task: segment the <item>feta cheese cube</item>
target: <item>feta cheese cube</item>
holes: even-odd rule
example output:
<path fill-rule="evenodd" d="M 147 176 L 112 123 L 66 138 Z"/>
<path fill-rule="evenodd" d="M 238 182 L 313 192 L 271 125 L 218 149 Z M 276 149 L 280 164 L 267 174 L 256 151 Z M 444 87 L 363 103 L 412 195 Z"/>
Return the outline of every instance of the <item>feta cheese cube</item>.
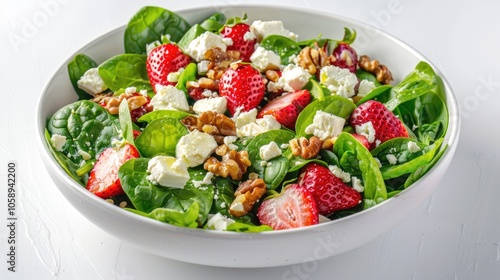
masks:
<path fill-rule="evenodd" d="M 224 97 L 217 97 L 213 98 L 204 98 L 196 101 L 193 106 L 193 111 L 197 113 L 198 114 L 200 114 L 207 111 L 212 111 L 217 112 L 222 114 L 226 112 L 227 106 L 227 99 Z"/>
<path fill-rule="evenodd" d="M 178 89 L 171 85 L 164 86 L 157 84 L 155 90 L 156 88 L 156 93 L 154 97 L 150 100 L 150 104 L 153 106 L 153 110 L 168 110 L 189 111 L 189 106 L 184 92 Z"/>
<path fill-rule="evenodd" d="M 225 231 L 227 228 L 227 226 L 235 222 L 236 221 L 223 215 L 219 212 L 210 218 L 207 222 L 207 228 L 209 229 L 221 231 Z"/>
<path fill-rule="evenodd" d="M 250 123 L 252 123 L 256 121 L 256 117 L 258 113 L 257 109 L 254 108 L 254 109 L 244 112 L 240 112 L 235 114 L 233 118 L 236 128 L 241 128 L 246 125 Z"/>
<path fill-rule="evenodd" d="M 63 146 L 65 145 L 67 140 L 65 136 L 57 134 L 53 134 L 51 137 L 50 141 L 51 145 L 55 151 L 62 151 Z"/>
<path fill-rule="evenodd" d="M 394 165 L 398 163 L 398 161 L 397 157 L 392 154 L 388 154 L 387 153 L 386 158 L 391 165 Z"/>
<path fill-rule="evenodd" d="M 354 176 L 351 177 L 352 181 L 352 185 L 353 189 L 354 189 L 359 192 L 360 192 L 360 193 L 364 191 L 364 187 L 361 182 L 361 180 Z"/>
<path fill-rule="evenodd" d="M 275 117 L 271 115 L 265 115 L 261 118 L 255 120 L 257 121 L 254 121 L 266 131 L 281 129 L 281 124 L 277 121 Z"/>
<path fill-rule="evenodd" d="M 280 148 L 277 144 L 276 142 L 272 141 L 269 144 L 261 146 L 259 150 L 259 154 L 262 160 L 265 161 L 269 161 L 269 160 L 279 156 L 282 155 L 282 152 Z"/>
<path fill-rule="evenodd" d="M 415 142 L 411 141 L 409 143 L 408 141 L 407 147 L 408 145 L 408 149 L 411 153 L 415 153 L 420 151 L 421 149 Z"/>
<path fill-rule="evenodd" d="M 204 59 L 204 55 L 207 50 L 215 48 L 219 48 L 225 52 L 229 43 L 232 44 L 232 39 L 231 42 L 223 40 L 221 36 L 211 32 L 207 31 L 200 35 L 192 41 L 190 43 L 185 51 L 188 55 L 192 57 L 196 62 L 200 62 Z"/>
<path fill-rule="evenodd" d="M 197 64 L 197 71 L 198 75 L 202 76 L 206 74 L 209 69 L 208 68 L 210 61 L 208 60 L 203 60 L 198 63 Z"/>
<path fill-rule="evenodd" d="M 178 160 L 174 157 L 168 156 L 156 156 L 149 160 L 148 165 L 147 171 L 149 174 L 146 178 L 156 185 L 160 185 L 166 187 L 178 188 L 180 189 L 184 187 L 190 178 L 187 168 L 183 162 Z"/>
<path fill-rule="evenodd" d="M 267 70 L 277 70 L 279 69 L 281 64 L 281 60 L 279 56 L 275 53 L 273 51 L 267 50 L 264 48 L 259 46 L 255 50 L 250 57 L 250 59 L 254 67 L 261 72 L 265 72 Z"/>
<path fill-rule="evenodd" d="M 317 111 L 313 119 L 313 123 L 307 126 L 305 130 L 306 134 L 311 134 L 319 138 L 324 141 L 326 139 L 339 136 L 343 128 L 345 123 L 345 119 L 323 111 Z"/>
<path fill-rule="evenodd" d="M 375 140 L 375 136 L 376 132 L 371 121 L 355 126 L 355 129 L 356 133 L 366 137 L 369 143 L 373 143 Z"/>
<path fill-rule="evenodd" d="M 328 88 L 332 93 L 348 98 L 354 96 L 355 92 L 355 87 L 358 82 L 358 80 L 355 74 L 350 72 L 348 69 L 341 68 L 331 65 L 321 68 L 320 73 L 320 82 Z"/>
<path fill-rule="evenodd" d="M 308 82 L 311 76 L 307 70 L 299 66 L 293 64 L 289 64 L 283 69 L 281 77 L 277 80 L 277 87 L 286 91 L 293 92 L 302 89 Z"/>
<path fill-rule="evenodd" d="M 363 97 L 365 96 L 372 91 L 376 87 L 374 83 L 370 81 L 365 80 L 361 80 L 358 87 L 358 91 L 357 96 Z"/>
<path fill-rule="evenodd" d="M 347 183 L 351 181 L 351 175 L 348 173 L 344 171 L 339 167 L 335 165 L 332 165 L 328 166 L 329 169 L 333 174 L 344 182 Z"/>
<path fill-rule="evenodd" d="M 178 142 L 176 146 L 176 158 L 181 160 L 189 167 L 194 167 L 204 163 L 204 162 L 212 153 L 218 146 L 217 142 L 215 141 L 214 137 L 208 134 L 197 130 L 193 130 L 193 131 L 181 137 Z"/>
<path fill-rule="evenodd" d="M 101 93 L 107 89 L 108 89 L 103 80 L 100 76 L 98 72 L 98 68 L 92 68 L 88 70 L 87 70 L 81 78 L 77 81 L 77 85 L 78 87 L 91 95 L 95 96 L 96 94 Z"/>
<path fill-rule="evenodd" d="M 238 129 L 237 130 L 237 136 L 240 137 L 254 137 L 261 133 L 265 132 L 261 126 L 254 122 L 247 124 Z"/>
<path fill-rule="evenodd" d="M 251 23 L 250 29 L 257 37 L 259 41 L 270 35 L 280 35 L 291 39 L 297 42 L 298 38 L 298 35 L 286 29 L 282 21 L 275 20 L 269 21 L 264 21 L 258 20 Z"/>

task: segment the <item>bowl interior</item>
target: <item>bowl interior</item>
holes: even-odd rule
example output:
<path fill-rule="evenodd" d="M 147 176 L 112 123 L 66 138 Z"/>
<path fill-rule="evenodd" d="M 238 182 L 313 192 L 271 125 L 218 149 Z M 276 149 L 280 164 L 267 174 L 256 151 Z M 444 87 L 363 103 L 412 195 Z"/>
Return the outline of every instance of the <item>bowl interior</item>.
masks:
<path fill-rule="evenodd" d="M 286 28 L 299 35 L 299 40 L 317 37 L 320 33 L 324 37 L 342 39 L 345 26 L 357 30 L 357 38 L 354 45 L 359 54 L 367 54 L 371 57 L 376 58 L 388 66 L 394 76 L 395 81 L 399 81 L 422 60 L 429 62 L 444 81 L 450 118 L 449 129 L 445 142 L 449 146 L 436 166 L 415 184 L 395 197 L 370 209 L 342 219 L 310 227 L 278 232 L 268 232 L 254 235 L 180 228 L 138 216 L 113 206 L 94 196 L 76 183 L 66 174 L 51 155 L 44 138 L 44 131 L 47 119 L 60 108 L 78 99 L 69 80 L 66 66 L 72 57 L 68 58 L 55 73 L 40 96 L 36 116 L 37 137 L 43 159 L 49 173 L 62 193 L 83 215 L 106 231 L 141 248 L 159 255 L 183 261 L 207 265 L 245 267 L 258 267 L 284 265 L 302 262 L 311 257 L 318 259 L 341 253 L 359 246 L 373 239 L 396 225 L 407 215 L 415 210 L 430 194 L 437 185 L 444 174 L 453 156 L 458 140 L 460 124 L 456 99 L 450 86 L 435 66 L 418 52 L 397 39 L 381 31 L 356 21 L 339 16 L 310 10 L 268 6 L 245 5 L 223 7 L 204 7 L 178 12 L 193 24 L 220 10 L 228 17 L 239 16 L 246 12 L 250 22 L 254 20 L 282 20 Z M 114 55 L 123 53 L 123 35 L 125 27 L 121 27 L 99 37 L 75 52 L 87 54 L 99 63 Z M 368 226 L 370 234 L 365 233 Z M 242 248 L 236 252 L 234 248 Z"/>

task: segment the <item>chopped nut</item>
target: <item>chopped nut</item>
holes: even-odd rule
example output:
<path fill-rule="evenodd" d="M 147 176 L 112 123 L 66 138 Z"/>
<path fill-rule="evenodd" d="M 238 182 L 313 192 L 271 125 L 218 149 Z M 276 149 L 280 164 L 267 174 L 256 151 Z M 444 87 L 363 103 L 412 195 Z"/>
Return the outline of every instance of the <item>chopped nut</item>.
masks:
<path fill-rule="evenodd" d="M 220 161 L 215 157 L 211 157 L 206 160 L 204 164 L 204 169 L 215 174 L 215 175 L 220 176 L 226 178 L 229 176 L 234 180 L 241 180 L 242 176 L 246 173 L 247 169 L 251 164 L 249 159 L 249 155 L 247 151 L 241 151 L 231 150 L 225 143 L 216 149 L 215 153 L 219 156 L 222 156 Z"/>
<path fill-rule="evenodd" d="M 334 138 L 328 138 L 324 140 L 322 145 L 322 149 L 327 149 L 327 150 L 332 148 L 334 144 L 337 137 L 332 137 Z"/>
<path fill-rule="evenodd" d="M 327 55 L 323 48 L 312 48 L 308 46 L 303 48 L 299 54 L 297 58 L 297 64 L 308 71 L 310 75 L 315 75 L 318 70 L 325 66 L 330 65 L 330 59 Z"/>
<path fill-rule="evenodd" d="M 144 96 L 133 96 L 127 99 L 127 100 L 129 108 L 131 111 L 139 108 L 146 104 L 148 101 L 146 97 Z"/>
<path fill-rule="evenodd" d="M 387 66 L 383 65 L 377 60 L 371 60 L 369 56 L 365 55 L 361 55 L 358 63 L 360 68 L 368 72 L 375 74 L 377 81 L 378 81 L 383 84 L 390 84 L 390 83 L 393 79 L 392 75 Z"/>
<path fill-rule="evenodd" d="M 198 84 L 200 88 L 212 90 L 216 90 L 217 88 L 215 81 L 212 79 L 204 77 L 203 77 L 198 80 Z"/>
<path fill-rule="evenodd" d="M 114 115 L 118 114 L 119 110 L 120 100 L 114 97 L 111 97 L 106 104 L 105 108 L 107 109 L 110 114 Z"/>
<path fill-rule="evenodd" d="M 274 70 L 267 70 L 265 73 L 266 78 L 270 81 L 271 81 L 275 83 L 277 82 L 279 78 L 279 74 Z"/>
<path fill-rule="evenodd" d="M 240 217 L 245 215 L 250 212 L 254 205 L 265 193 L 267 191 L 266 184 L 263 179 L 256 179 L 252 180 L 248 180 L 240 184 L 240 185 L 235 192 L 235 198 L 231 205 L 229 209 L 230 214 L 236 217 Z"/>
<path fill-rule="evenodd" d="M 209 69 L 206 74 L 207 77 L 213 80 L 219 80 L 225 70 L 229 67 L 231 63 L 240 59 L 240 52 L 233 50 L 229 50 L 226 52 L 219 48 L 214 48 L 206 51 L 204 55 L 204 58 L 210 61 L 208 68 Z"/>
<path fill-rule="evenodd" d="M 222 144 L 225 136 L 236 136 L 236 127 L 234 121 L 228 117 L 223 114 L 211 111 L 206 111 L 199 115 L 198 117 L 194 116 L 189 116 L 180 121 L 191 131 L 195 129 L 200 131 L 205 132 L 213 136 L 219 144 Z"/>
<path fill-rule="evenodd" d="M 309 159 L 317 156 L 322 147 L 323 141 L 319 138 L 313 135 L 309 140 L 305 137 L 301 137 L 297 139 L 296 138 L 289 141 L 290 147 L 293 155 L 302 157 L 304 159 Z"/>

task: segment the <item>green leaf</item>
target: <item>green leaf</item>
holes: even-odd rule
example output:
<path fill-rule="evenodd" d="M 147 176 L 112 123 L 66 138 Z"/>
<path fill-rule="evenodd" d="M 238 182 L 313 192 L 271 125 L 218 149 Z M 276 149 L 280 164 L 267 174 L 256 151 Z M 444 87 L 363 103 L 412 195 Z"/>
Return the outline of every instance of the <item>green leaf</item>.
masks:
<path fill-rule="evenodd" d="M 136 147 L 144 157 L 152 157 L 158 155 L 166 155 L 175 156 L 175 152 L 176 146 L 180 138 L 188 133 L 188 129 L 177 119 L 169 117 L 166 117 L 152 121 L 135 140 Z"/>
<path fill-rule="evenodd" d="M 191 114 L 183 111 L 171 110 L 155 110 L 157 111 L 152 111 L 141 116 L 138 120 L 138 122 L 149 123 L 150 123 L 155 120 L 167 117 L 173 118 L 179 120 L 183 119 L 188 116 L 193 115 Z"/>
<path fill-rule="evenodd" d="M 78 166 L 85 160 L 82 154 L 89 154 L 91 159 L 95 159 L 103 150 L 111 146 L 112 139 L 119 139 L 121 136 L 118 131 L 119 124 L 117 118 L 109 114 L 103 107 L 96 103 L 85 100 L 81 100 L 70 104 L 60 109 L 48 119 L 47 128 L 50 135 L 58 134 L 66 137 L 66 143 L 63 148 L 62 153 Z"/>
<path fill-rule="evenodd" d="M 195 63 L 191 63 L 186 66 L 186 68 L 182 72 L 176 85 L 176 88 L 185 92 L 188 98 L 186 84 L 189 81 L 196 81 L 197 77 L 197 66 Z"/>
<path fill-rule="evenodd" d="M 305 89 L 307 89 L 310 93 L 314 100 L 317 100 L 324 101 L 325 97 L 331 95 L 331 92 L 323 85 L 319 83 L 314 79 L 310 79 L 308 83 L 306 84 Z"/>
<path fill-rule="evenodd" d="M 132 121 L 129 109 L 127 100 L 124 98 L 120 104 L 119 107 L 119 119 L 121 130 L 122 136 L 125 141 L 133 145 L 134 145 L 134 141 L 133 130 Z"/>
<path fill-rule="evenodd" d="M 377 162 L 374 157 L 370 153 L 370 151 L 350 134 L 343 131 L 336 140 L 334 146 L 333 151 L 341 161 L 340 168 L 345 169 L 341 162 L 349 162 L 350 167 L 356 166 L 360 170 L 356 173 L 361 173 L 362 179 L 364 186 L 363 200 L 364 204 L 364 210 L 384 201 L 387 199 L 387 192 L 383 178 Z M 353 165 L 352 161 L 353 155 L 356 159 L 357 163 Z M 342 159 L 346 156 L 351 158 L 348 160 Z"/>
<path fill-rule="evenodd" d="M 300 53 L 301 49 L 300 45 L 296 42 L 290 38 L 279 35 L 269 35 L 260 42 L 260 46 L 267 50 L 270 50 L 279 55 L 281 59 L 281 63 L 284 65 L 288 65 L 290 63 L 290 59 L 293 55 L 297 55 Z"/>
<path fill-rule="evenodd" d="M 146 55 L 138 54 L 119 54 L 103 62 L 98 68 L 99 74 L 109 88 L 114 92 L 125 88 L 134 86 L 138 90 L 145 89 L 152 92 L 152 89 L 146 69 Z"/>
<path fill-rule="evenodd" d="M 118 174 L 123 189 L 131 201 L 134 207 L 139 211 L 149 213 L 158 208 L 165 208 L 182 212 L 188 212 L 193 203 L 199 204 L 199 215 L 197 215 L 197 220 L 199 225 L 203 224 L 206 220 L 212 205 L 214 194 L 214 189 L 212 185 L 203 185 L 198 188 L 194 186 L 193 181 L 202 181 L 207 172 L 204 170 L 189 170 L 190 175 L 190 179 L 185 186 L 181 189 L 165 187 L 151 183 L 147 178 L 148 176 L 147 169 L 150 158 L 139 158 L 132 159 L 124 163 L 120 168 Z"/>
<path fill-rule="evenodd" d="M 149 213 L 142 212 L 135 209 L 125 208 L 127 210 L 134 213 L 150 218 L 177 226 L 183 227 L 194 228 L 198 228 L 198 219 L 200 207 L 198 203 L 195 200 L 191 205 L 186 211 L 182 211 L 173 209 L 165 208 L 157 208 Z"/>
<path fill-rule="evenodd" d="M 199 24 L 195 24 L 188 30 L 180 40 L 178 43 L 178 45 L 185 53 L 188 48 L 189 45 L 195 38 L 208 31 Z"/>
<path fill-rule="evenodd" d="M 427 173 L 437 162 L 441 157 L 447 148 L 447 146 L 445 146 L 436 154 L 432 160 L 432 161 L 427 164 L 419 166 L 416 170 L 412 172 L 405 182 L 404 187 L 407 188 Z"/>
<path fill-rule="evenodd" d="M 351 44 L 355 41 L 356 37 L 357 34 L 355 29 L 352 29 L 352 30 L 346 27 L 344 27 L 344 35 L 342 41 L 344 43 Z"/>
<path fill-rule="evenodd" d="M 173 12 L 160 7 L 146 6 L 138 11 L 129 21 L 125 31 L 124 39 L 125 53 L 146 54 L 146 45 L 156 41 L 161 41 L 161 35 L 169 35 L 171 41 L 178 42 L 191 26 L 186 20 L 179 15 Z"/>
<path fill-rule="evenodd" d="M 226 20 L 226 18 L 224 14 L 220 12 L 217 12 L 205 20 L 200 24 L 205 30 L 216 33 L 217 32 L 223 27 Z"/>
<path fill-rule="evenodd" d="M 244 232 L 251 233 L 257 233 L 266 231 L 270 231 L 274 230 L 269 226 L 265 225 L 260 225 L 258 226 L 245 223 L 238 222 L 234 222 L 234 223 L 229 224 L 226 229 L 226 231 Z"/>
<path fill-rule="evenodd" d="M 327 96 L 322 100 L 315 100 L 309 104 L 302 110 L 297 119 L 296 124 L 295 130 L 298 137 L 307 136 L 305 132 L 306 128 L 312 123 L 315 115 L 317 111 L 323 111 L 337 116 L 343 118 L 347 119 L 356 107 L 354 103 L 348 99 L 340 96 L 335 95 L 333 96 Z"/>
<path fill-rule="evenodd" d="M 92 97 L 91 95 L 79 88 L 77 83 L 80 78 L 84 75 L 87 70 L 98 67 L 98 65 L 93 59 L 88 56 L 84 54 L 77 54 L 74 59 L 69 62 L 67 67 L 69 76 L 71 82 L 73 87 L 78 95 L 80 100 L 91 99 Z"/>

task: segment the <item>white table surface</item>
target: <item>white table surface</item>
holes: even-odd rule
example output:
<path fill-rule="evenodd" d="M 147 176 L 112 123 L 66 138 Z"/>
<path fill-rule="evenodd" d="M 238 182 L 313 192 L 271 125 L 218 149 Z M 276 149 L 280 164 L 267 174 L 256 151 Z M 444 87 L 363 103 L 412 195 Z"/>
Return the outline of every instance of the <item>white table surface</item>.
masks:
<path fill-rule="evenodd" d="M 166 259 L 144 252 L 106 233 L 89 222 L 64 200 L 45 171 L 34 138 L 34 114 L 38 97 L 47 81 L 60 65 L 79 48 L 94 38 L 124 24 L 143 5 L 156 5 L 175 10 L 199 6 L 223 6 L 250 2 L 268 4 L 270 0 L 252 1 L 235 0 L 143 1 L 4 0 L 0 4 L 0 97 L 3 107 L 0 111 L 0 183 L 0 279 L 334 279 L 500 279 L 500 173 L 498 127 L 500 116 L 500 75 L 499 2 L 494 0 L 466 1 L 431 1 L 393 0 L 355 1 L 275 0 L 274 4 L 309 8 L 342 15 L 377 26 L 414 47 L 436 64 L 454 88 L 462 111 L 462 132 L 455 158 L 441 184 L 429 200 L 404 222 L 372 242 L 349 252 L 320 261 L 312 268 L 299 265 L 259 269 L 233 269 L 199 266 Z M 6 165 L 11 159 L 17 163 L 19 180 L 16 267 L 15 274 L 7 270 L 8 237 L 7 216 Z"/>

